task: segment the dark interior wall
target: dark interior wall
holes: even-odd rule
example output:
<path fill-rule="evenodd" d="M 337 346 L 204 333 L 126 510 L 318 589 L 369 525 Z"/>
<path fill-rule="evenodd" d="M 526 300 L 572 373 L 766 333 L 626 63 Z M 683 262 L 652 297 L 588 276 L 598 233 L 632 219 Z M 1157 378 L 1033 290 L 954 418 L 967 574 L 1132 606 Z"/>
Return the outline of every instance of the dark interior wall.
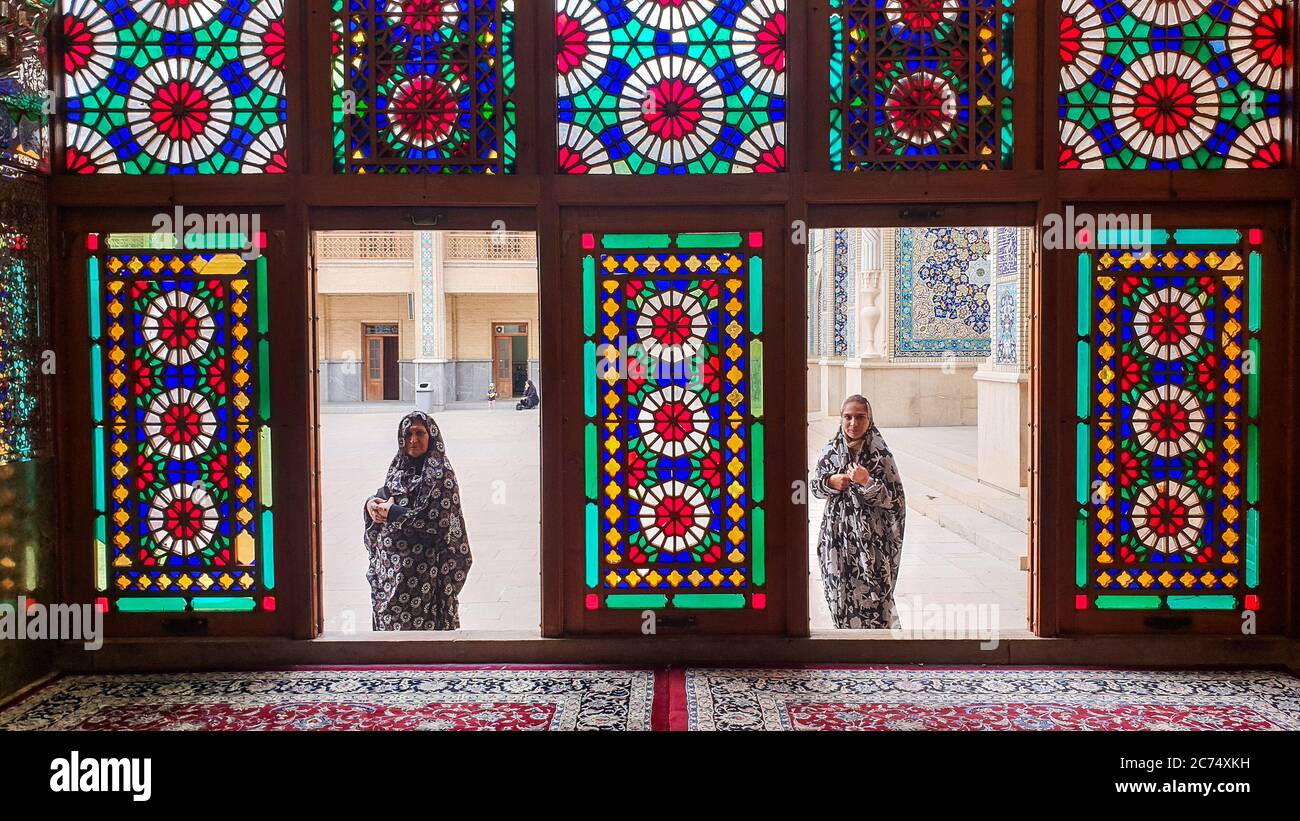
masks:
<path fill-rule="evenodd" d="M 52 346 L 48 322 L 52 316 L 49 279 L 48 144 L 43 107 L 48 84 L 41 41 L 34 34 L 44 23 L 28 21 L 30 29 L 20 39 L 14 64 L 0 66 L 0 600 L 13 624 L 19 597 L 49 604 L 56 591 L 54 519 L 55 508 L 53 444 L 50 434 L 50 400 L 58 362 L 46 355 Z M 0 638 L 0 699 L 52 669 L 54 641 Z"/>

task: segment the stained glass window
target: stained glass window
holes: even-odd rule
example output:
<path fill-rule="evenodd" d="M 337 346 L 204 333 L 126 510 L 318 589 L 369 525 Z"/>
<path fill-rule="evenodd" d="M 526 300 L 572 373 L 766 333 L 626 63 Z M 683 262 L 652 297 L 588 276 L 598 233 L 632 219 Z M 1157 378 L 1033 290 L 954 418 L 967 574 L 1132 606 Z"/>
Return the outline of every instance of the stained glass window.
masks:
<path fill-rule="evenodd" d="M 585 602 L 587 608 L 765 608 L 764 449 L 762 364 L 762 232 L 744 234 L 583 234 L 585 458 L 586 480 Z"/>
<path fill-rule="evenodd" d="M 62 0 L 63 91 L 66 98 L 65 166 L 68 173 L 185 174 L 274 173 L 286 171 L 285 142 L 286 105 L 284 81 L 285 41 L 282 0 Z"/>
<path fill-rule="evenodd" d="M 176 245 L 174 241 L 150 242 L 151 235 L 92 235 L 88 236 L 94 446 L 96 587 L 102 603 L 123 611 L 244 610 L 275 609 L 266 258 L 239 250 L 242 236 L 187 237 L 186 249 L 150 247 Z"/>
<path fill-rule="evenodd" d="M 831 0 L 831 164 L 833 170 L 961 169 L 1010 168 L 1012 152 L 1012 103 L 1010 95 L 1013 80 L 1011 0 Z"/>
<path fill-rule="evenodd" d="M 28 233 L 30 226 L 40 224 L 44 213 L 27 213 L 23 226 L 0 219 L 0 463 L 30 460 L 45 448 L 46 443 L 45 414 L 48 373 L 42 373 L 48 341 L 39 308 L 46 290 L 44 281 L 43 248 L 34 247 L 33 237 Z M 31 196 L 35 204 L 40 195 L 25 185 L 5 194 Z"/>
<path fill-rule="evenodd" d="M 1289 81 L 1294 57 L 1290 46 L 1295 24 L 1293 0 L 1129 0 L 1063 0 L 1059 46 L 1061 65 L 1059 104 L 1061 169 L 1162 169 L 1271 168 L 1285 166 L 1291 103 Z"/>
<path fill-rule="evenodd" d="M 1149 250 L 1125 248 L 1136 244 L 1118 232 L 1101 232 L 1098 250 L 1079 254 L 1077 484 L 1076 606 L 1080 609 L 1258 610 L 1259 604 L 1259 365 L 1261 310 L 1260 230 L 1155 230 Z"/>
<path fill-rule="evenodd" d="M 570 174 L 671 174 L 773 172 L 785 171 L 785 117 L 786 37 L 785 0 L 560 0 L 556 17 L 559 171 Z"/>
<path fill-rule="evenodd" d="M 47 105 L 49 82 L 42 25 L 48 16 L 48 10 L 33 0 L 28 1 L 33 8 L 21 10 L 35 23 L 26 25 L 13 22 L 4 33 L 9 39 L 8 58 L 0 69 L 0 165 L 23 170 L 44 172 L 49 170 Z"/>
<path fill-rule="evenodd" d="M 334 143 L 335 171 L 365 173 L 389 172 L 514 173 L 517 139 L 515 135 L 514 0 L 334 0 Z"/>

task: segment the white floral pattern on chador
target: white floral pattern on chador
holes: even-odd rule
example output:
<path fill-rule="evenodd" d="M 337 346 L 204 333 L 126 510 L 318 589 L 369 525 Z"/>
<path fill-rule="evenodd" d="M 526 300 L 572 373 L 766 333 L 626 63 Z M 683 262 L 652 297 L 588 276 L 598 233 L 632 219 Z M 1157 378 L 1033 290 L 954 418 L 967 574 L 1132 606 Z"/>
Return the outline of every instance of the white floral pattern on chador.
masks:
<path fill-rule="evenodd" d="M 814 496 L 827 500 L 818 540 L 818 555 L 827 603 L 836 628 L 896 628 L 900 626 L 894 601 L 904 535 L 906 504 L 901 480 L 894 459 L 877 427 L 872 423 L 859 453 L 854 455 L 841 428 L 823 450 L 816 466 L 811 486 Z M 826 481 L 834 474 L 846 473 L 855 461 L 869 471 L 872 481 L 866 486 L 854 483 L 840 492 Z"/>
<path fill-rule="evenodd" d="M 365 542 L 369 558 L 367 577 L 372 593 L 374 630 L 453 630 L 459 628 L 458 594 L 464 586 L 472 561 L 456 478 L 448 459 L 438 426 L 426 413 L 415 411 L 403 418 L 399 426 L 398 451 L 388 470 L 385 485 L 376 492 L 376 498 L 393 500 L 394 507 L 387 522 L 375 522 L 364 508 Z M 408 457 L 405 452 L 405 438 L 413 422 L 425 425 L 429 433 L 429 449 L 423 457 Z"/>

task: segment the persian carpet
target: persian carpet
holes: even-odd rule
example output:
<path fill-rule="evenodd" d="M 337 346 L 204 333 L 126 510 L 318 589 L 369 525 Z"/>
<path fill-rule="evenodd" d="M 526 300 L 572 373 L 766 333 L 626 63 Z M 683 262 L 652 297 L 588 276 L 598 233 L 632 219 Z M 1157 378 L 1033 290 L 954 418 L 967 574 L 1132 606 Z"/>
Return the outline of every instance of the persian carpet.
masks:
<path fill-rule="evenodd" d="M 73 675 L 59 677 L 0 712 L 0 730 L 635 730 L 650 730 L 656 678 L 654 671 L 571 668 L 491 667 L 332 668 L 253 672 L 153 674 Z"/>
<path fill-rule="evenodd" d="M 1300 730 L 1300 679 L 1279 671 L 1157 671 L 1070 669 L 880 667 L 852 668 L 808 668 L 792 669 L 692 669 L 672 672 L 669 717 L 671 729 L 710 730 Z"/>

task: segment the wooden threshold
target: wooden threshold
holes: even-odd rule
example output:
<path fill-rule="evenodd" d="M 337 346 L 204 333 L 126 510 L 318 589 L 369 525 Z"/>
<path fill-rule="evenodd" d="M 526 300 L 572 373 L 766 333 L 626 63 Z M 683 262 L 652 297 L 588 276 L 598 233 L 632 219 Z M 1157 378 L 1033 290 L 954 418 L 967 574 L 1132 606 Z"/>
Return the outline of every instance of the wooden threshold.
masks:
<path fill-rule="evenodd" d="M 66 672 L 211 671 L 329 665 L 523 664 L 605 664 L 623 666 L 751 666 L 900 664 L 1177 668 L 1227 667 L 1244 668 L 1285 668 L 1300 675 L 1300 640 L 1283 637 L 1183 636 L 1077 636 L 1038 639 L 1025 631 L 1005 631 L 994 648 L 981 649 L 977 640 L 891 638 L 886 631 L 837 632 L 816 630 L 809 638 L 696 636 L 541 638 L 528 631 L 457 631 L 434 637 L 387 635 L 324 636 L 315 640 L 210 638 L 126 639 L 107 640 L 101 649 L 90 653 L 74 642 L 60 645 L 56 668 Z"/>

